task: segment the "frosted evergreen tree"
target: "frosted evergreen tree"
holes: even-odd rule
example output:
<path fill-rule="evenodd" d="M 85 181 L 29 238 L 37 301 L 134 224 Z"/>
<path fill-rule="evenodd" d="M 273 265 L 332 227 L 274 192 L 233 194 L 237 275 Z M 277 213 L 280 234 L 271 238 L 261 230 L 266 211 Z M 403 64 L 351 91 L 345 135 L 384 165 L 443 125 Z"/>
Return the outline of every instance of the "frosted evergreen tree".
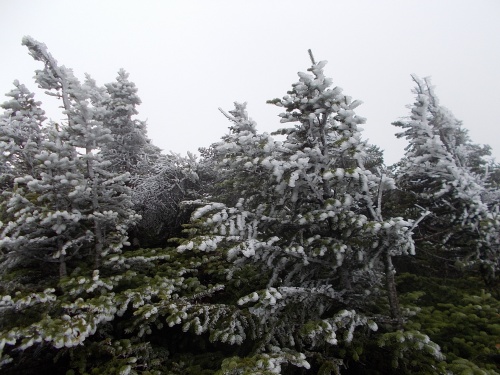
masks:
<path fill-rule="evenodd" d="M 372 173 L 364 167 L 367 156 L 367 144 L 361 140 L 359 125 L 365 121 L 353 112 L 360 103 L 343 94 L 339 87 L 331 88 L 331 79 L 325 77 L 323 71 L 326 62 L 314 63 L 309 73 L 299 73 L 300 80 L 284 98 L 270 101 L 286 110 L 280 115 L 281 122 L 294 124 L 277 132 L 287 137 L 280 145 L 267 135 L 257 135 L 254 123 L 249 119 L 244 106 L 238 104 L 229 117 L 233 123 L 230 134 L 213 148 L 221 173 L 229 178 L 224 187 L 231 192 L 229 198 L 202 206 L 194 212 L 189 233 L 193 236 L 179 247 L 180 251 L 225 253 L 235 266 L 228 276 L 248 265 L 256 266 L 260 278 L 267 281 L 265 288 L 253 291 L 239 300 L 240 308 L 255 320 L 250 334 L 256 342 L 253 361 L 227 362 L 245 369 L 278 368 L 282 362 L 308 367 L 307 357 L 322 366 L 337 368 L 343 362 L 341 357 L 322 357 L 331 347 L 348 345 L 354 340 L 356 328 L 377 330 L 377 314 L 372 311 L 385 277 L 392 317 L 398 325 L 401 321 L 394 281 L 393 256 L 413 253 L 412 222 L 399 218 L 383 218 L 382 199 L 384 191 L 394 188 L 394 181 L 382 173 Z M 439 348 L 433 347 L 434 355 L 439 356 Z"/>
<path fill-rule="evenodd" d="M 45 46 L 29 37 L 22 39 L 34 58 L 44 63 L 44 69 L 36 71 L 36 80 L 40 87 L 62 100 L 67 123 L 47 127 L 46 136 L 34 154 L 36 173 L 17 178 L 6 205 L 10 220 L 3 223 L 1 243 L 2 250 L 7 249 L 6 257 L 2 256 L 4 263 L 12 256 L 16 259 L 33 257 L 42 260 L 51 260 L 59 265 L 59 278 L 51 278 L 50 266 L 46 268 L 36 288 L 30 287 L 18 279 L 2 291 L 0 307 L 7 320 L 3 320 L 0 335 L 0 350 L 4 351 L 1 361 L 10 361 L 9 353 L 19 353 L 45 342 L 55 348 L 78 346 L 94 334 L 104 323 L 114 319 L 118 313 L 119 305 L 112 290 L 124 279 L 129 279 L 133 276 L 127 275 L 121 249 L 128 244 L 127 230 L 138 218 L 133 211 L 129 188 L 125 184 L 129 177 L 128 173 L 120 174 L 110 171 L 108 162 L 103 159 L 99 149 L 113 137 L 94 116 L 99 110 L 91 104 L 100 94 L 92 90 L 92 84 L 81 85 L 69 69 L 58 65 Z M 16 318 L 19 310 L 30 314 L 30 320 Z M 31 263 L 24 261 L 19 266 L 33 269 Z M 68 261 L 72 261 L 72 266 L 68 269 Z M 57 287 L 59 297 L 54 293 Z M 123 271 L 121 276 L 115 273 Z"/>
<path fill-rule="evenodd" d="M 12 98 L 0 105 L 4 112 L 0 117 L 0 169 L 1 175 L 0 180 L 7 182 L 6 179 L 29 174 L 34 174 L 36 161 L 34 158 L 35 153 L 39 151 L 40 144 L 42 139 L 41 132 L 44 120 L 46 120 L 45 113 L 40 107 L 41 103 L 34 100 L 34 94 L 27 89 L 25 85 L 21 84 L 16 80 L 14 83 L 15 88 L 5 95 Z"/>
<path fill-rule="evenodd" d="M 421 225 L 419 237 L 422 251 L 446 251 L 439 256 L 445 255 L 452 264 L 457 261 L 464 265 L 477 265 L 492 277 L 498 267 L 500 240 L 498 235 L 500 228 L 500 222 L 498 201 L 490 198 L 495 195 L 488 186 L 488 174 L 478 174 L 474 172 L 481 163 L 481 147 L 471 143 L 466 131 L 450 111 L 440 105 L 428 78 L 423 80 L 413 76 L 416 87 L 414 91 L 416 95 L 416 101 L 411 109 L 411 117 L 406 121 L 398 121 L 393 124 L 404 129 L 396 136 L 405 138 L 409 141 L 404 159 L 397 172 L 399 186 L 413 197 L 416 207 L 423 207 L 432 213 Z M 427 245 L 431 245 L 433 250 L 425 249 Z M 414 209 L 410 208 L 408 212 L 411 216 Z"/>
<path fill-rule="evenodd" d="M 247 196 L 251 199 L 259 197 L 264 198 L 271 192 L 267 190 L 272 189 L 272 185 L 265 185 L 269 177 L 269 170 L 259 162 L 277 150 L 279 144 L 267 133 L 259 134 L 256 127 L 256 123 L 250 118 L 246 110 L 246 103 L 235 103 L 235 109 L 226 113 L 220 110 L 233 124 L 229 127 L 230 133 L 223 137 L 221 142 L 213 145 L 214 153 L 212 159 L 216 164 L 217 174 L 221 184 L 217 195 L 227 204 L 235 205 L 241 196 Z M 231 195 L 225 196 L 228 192 Z"/>
<path fill-rule="evenodd" d="M 17 178 L 7 201 L 10 219 L 1 224 L 1 261 L 24 258 L 14 273 L 0 272 L 0 365 L 15 369 L 25 361 L 37 363 L 31 353 L 50 352 L 71 357 L 72 368 L 79 372 L 98 371 L 105 373 L 136 373 L 160 368 L 165 355 L 155 350 L 145 337 L 165 325 L 173 326 L 191 309 L 198 309 L 191 317 L 196 322 L 208 314 L 213 322 L 230 319 L 230 315 L 220 313 L 226 311 L 203 301 L 224 287 L 219 284 L 204 284 L 198 280 L 198 268 L 209 267 L 211 259 L 178 254 L 175 248 L 129 250 L 122 253 L 121 248 L 127 245 L 127 231 L 137 217 L 131 208 L 130 190 L 125 185 L 129 175 L 115 173 L 100 151 L 112 138 L 99 119 L 103 107 L 98 105 L 105 94 L 89 78 L 82 86 L 69 69 L 59 66 L 43 45 L 27 36 L 23 41 L 35 58 L 44 62 L 46 68 L 37 72 L 37 83 L 62 100 L 68 123 L 47 125 L 40 147 L 34 151 L 35 173 Z M 53 267 L 40 267 L 38 263 L 25 261 L 29 256 L 59 264 L 59 276 Z M 20 277 L 20 270 L 26 270 L 31 278 Z"/>
<path fill-rule="evenodd" d="M 102 101 L 103 110 L 102 119 L 103 125 L 113 134 L 113 140 L 105 144 L 102 149 L 103 157 L 111 163 L 112 171 L 120 173 L 129 172 L 134 180 L 151 174 L 150 168 L 158 161 L 160 150 L 151 144 L 146 131 L 146 122 L 133 118 L 138 114 L 137 107 L 142 102 L 137 94 L 138 90 L 134 83 L 129 81 L 129 75 L 125 70 L 121 69 L 115 82 L 105 84 L 107 94 Z"/>
<path fill-rule="evenodd" d="M 133 208 L 144 216 L 134 231 L 133 241 L 138 242 L 138 232 L 144 230 L 150 237 L 153 232 L 155 236 L 163 225 L 157 219 L 151 228 L 151 219 L 161 212 L 165 212 L 163 201 L 146 201 L 154 197 L 149 193 L 158 188 L 157 180 L 165 180 L 165 174 L 158 171 L 170 170 L 170 162 L 160 154 L 160 149 L 152 144 L 147 136 L 146 123 L 135 118 L 138 113 L 137 106 L 141 104 L 136 85 L 128 80 L 129 74 L 121 68 L 115 82 L 106 84 L 104 88 L 98 88 L 92 80 L 87 79 L 86 85 L 93 88 L 89 91 L 95 93 L 92 99 L 96 112 L 96 117 L 110 133 L 114 139 L 102 145 L 101 150 L 102 157 L 110 163 L 109 170 L 115 173 L 129 173 L 130 177 L 126 184 L 132 188 L 131 194 L 134 202 Z M 155 198 L 160 198 L 157 193 Z M 146 211 L 146 207 L 151 209 Z M 164 220 L 169 220 L 170 216 Z M 158 175 L 162 174 L 163 178 Z"/>
<path fill-rule="evenodd" d="M 87 206 L 87 214 L 92 218 L 93 224 L 94 266 L 98 268 L 102 258 L 111 252 L 119 252 L 122 247 L 127 244 L 127 227 L 137 219 L 131 207 L 130 192 L 125 185 L 129 177 L 128 173 L 117 174 L 110 169 L 110 162 L 103 159 L 103 155 L 99 152 L 109 142 L 113 142 L 113 137 L 99 119 L 100 108 L 93 107 L 91 102 L 99 93 L 92 91 L 92 84 L 81 85 L 70 69 L 58 65 L 56 61 L 47 50 L 46 46 L 29 37 L 25 37 L 23 41 L 34 58 L 44 63 L 44 70 L 36 70 L 36 80 L 40 87 L 49 91 L 51 95 L 57 96 L 62 100 L 64 112 L 68 117 L 67 128 L 72 146 L 81 149 L 85 152 L 81 157 L 86 165 L 86 184 L 80 188 L 89 193 L 86 201 L 79 203 Z"/>
<path fill-rule="evenodd" d="M 12 192 L 3 193 L 9 197 L 6 203 L 7 212 L 11 220 L 5 224 L 1 232 L 0 247 L 8 252 L 8 256 L 3 260 L 12 266 L 24 260 L 32 260 L 59 264 L 59 277 L 67 276 L 66 260 L 78 252 L 84 243 L 90 241 L 92 237 L 85 224 L 86 218 L 79 203 L 82 199 L 81 187 L 85 182 L 81 166 L 81 161 L 76 158 L 76 150 L 69 142 L 67 132 L 58 128 L 57 124 L 53 123 L 44 129 L 45 137 L 33 158 L 36 163 L 32 166 L 39 172 L 14 179 L 15 187 Z"/>

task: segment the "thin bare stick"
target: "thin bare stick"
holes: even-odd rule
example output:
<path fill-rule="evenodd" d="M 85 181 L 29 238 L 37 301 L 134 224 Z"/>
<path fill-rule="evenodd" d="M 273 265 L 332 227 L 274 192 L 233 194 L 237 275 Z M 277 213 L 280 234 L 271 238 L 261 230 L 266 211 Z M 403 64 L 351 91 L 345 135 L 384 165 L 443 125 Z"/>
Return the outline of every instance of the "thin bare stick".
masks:
<path fill-rule="evenodd" d="M 313 65 L 316 65 L 316 63 L 311 49 L 308 49 L 308 51 L 311 61 Z"/>
<path fill-rule="evenodd" d="M 380 179 L 378 191 L 377 208 L 376 210 L 378 218 L 379 221 L 383 221 L 382 214 L 382 203 L 383 185 L 383 181 L 384 177 L 385 177 L 383 173 L 380 174 Z"/>
<path fill-rule="evenodd" d="M 227 118 L 231 121 L 234 122 L 236 122 L 236 119 L 226 112 L 221 108 L 219 106 L 218 110 Z"/>
<path fill-rule="evenodd" d="M 419 219 L 416 220 L 413 224 L 413 225 L 411 229 L 413 231 L 424 218 L 430 214 L 432 213 L 426 209 L 422 214 Z M 423 207 L 419 207 L 421 206 L 416 205 L 417 207 L 421 208 Z"/>

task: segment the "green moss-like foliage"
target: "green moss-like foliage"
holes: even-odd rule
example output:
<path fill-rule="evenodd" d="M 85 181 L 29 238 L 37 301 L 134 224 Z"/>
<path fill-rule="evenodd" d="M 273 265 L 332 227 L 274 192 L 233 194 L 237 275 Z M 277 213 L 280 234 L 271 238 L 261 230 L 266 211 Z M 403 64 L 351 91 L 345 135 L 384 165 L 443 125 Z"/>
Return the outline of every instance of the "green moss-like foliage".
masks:
<path fill-rule="evenodd" d="M 399 285 L 402 295 L 403 304 L 414 314 L 407 323 L 407 328 L 416 329 L 426 334 L 441 347 L 442 351 L 446 356 L 446 362 L 440 367 L 455 374 L 500 374 L 500 301 L 490 294 L 484 291 L 485 286 L 480 278 L 472 277 L 457 279 L 442 279 L 408 274 L 404 274 L 399 277 Z"/>

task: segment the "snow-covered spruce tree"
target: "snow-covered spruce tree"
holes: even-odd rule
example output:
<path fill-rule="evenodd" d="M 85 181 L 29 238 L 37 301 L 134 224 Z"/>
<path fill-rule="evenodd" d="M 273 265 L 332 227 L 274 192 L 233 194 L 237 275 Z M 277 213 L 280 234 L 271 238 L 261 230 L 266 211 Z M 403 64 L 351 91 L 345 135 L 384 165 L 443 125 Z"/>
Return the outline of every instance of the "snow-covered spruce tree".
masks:
<path fill-rule="evenodd" d="M 69 135 L 64 129 L 60 129 L 57 124 L 53 123 L 43 129 L 43 137 L 37 150 L 33 150 L 31 169 L 38 172 L 17 177 L 14 181 L 15 185 L 14 190 L 4 192 L 9 220 L 1 230 L 0 247 L 6 251 L 2 263 L 10 269 L 21 263 L 26 263 L 31 261 L 57 263 L 60 277 L 67 276 L 66 260 L 78 252 L 85 242 L 89 242 L 91 238 L 88 227 L 84 224 L 86 217 L 77 201 L 82 199 L 80 189 L 85 183 L 81 160 L 76 159 L 76 150 L 69 142 Z M 47 278 L 52 273 L 46 272 Z M 50 264 L 42 266 L 50 268 Z"/>
<path fill-rule="evenodd" d="M 414 91 L 416 95 L 416 101 L 411 109 L 411 117 L 406 121 L 398 121 L 393 124 L 403 129 L 397 136 L 406 138 L 409 142 L 406 150 L 406 154 L 397 171 L 397 182 L 411 203 L 410 208 L 404 213 L 411 217 L 423 207 L 432 213 L 420 225 L 416 237 L 418 248 L 423 252 L 432 254 L 433 262 L 447 258 L 446 264 L 478 267 L 489 278 L 494 278 L 499 266 L 500 252 L 500 213 L 497 199 L 491 198 L 499 195 L 489 185 L 489 176 L 486 168 L 481 168 L 481 157 L 487 150 L 471 143 L 466 131 L 450 111 L 440 105 L 428 78 L 423 80 L 413 76 L 416 87 Z M 485 170 L 486 174 L 477 174 L 481 169 Z"/>
<path fill-rule="evenodd" d="M 136 181 L 151 174 L 151 167 L 157 162 L 160 155 L 160 150 L 151 144 L 146 132 L 146 122 L 132 118 L 139 113 L 136 108 L 142 102 L 137 94 L 138 90 L 134 83 L 129 81 L 129 75 L 125 70 L 121 69 L 115 82 L 105 84 L 107 94 L 103 96 L 101 104 L 104 108 L 100 119 L 113 136 L 113 140 L 104 144 L 101 150 L 104 158 L 111 163 L 111 170 L 120 173 L 129 172 L 133 180 Z"/>
<path fill-rule="evenodd" d="M 72 146 L 84 150 L 84 155 L 80 156 L 86 165 L 86 184 L 79 187 L 82 193 L 82 200 L 79 204 L 87 207 L 87 213 L 93 222 L 93 241 L 94 267 L 99 267 L 102 258 L 111 252 L 119 251 L 127 242 L 127 227 L 137 219 L 131 207 L 130 191 L 125 185 L 129 177 L 129 173 L 115 173 L 110 168 L 110 162 L 104 159 L 100 152 L 113 138 L 100 120 L 98 115 L 102 110 L 91 105 L 91 99 L 97 96 L 91 91 L 92 85 L 82 85 L 69 69 L 63 66 L 59 66 L 56 61 L 47 50 L 46 46 L 29 37 L 24 37 L 23 42 L 28 48 L 34 59 L 43 62 L 45 66 L 43 70 L 36 70 L 36 80 L 39 86 L 62 100 L 64 113 L 68 116 L 67 129 Z"/>
<path fill-rule="evenodd" d="M 163 201 L 146 201 L 146 199 L 154 199 L 155 193 L 151 194 L 151 189 L 158 191 L 158 182 L 163 179 L 158 174 L 166 175 L 162 171 L 171 169 L 171 159 L 160 154 L 160 149 L 152 144 L 147 136 L 146 123 L 135 118 L 138 113 L 137 106 L 141 104 L 136 85 L 128 79 L 129 75 L 125 70 L 121 69 L 118 73 L 116 81 L 106 84 L 102 92 L 93 82 L 89 81 L 90 85 L 95 87 L 92 91 L 97 93 L 93 99 L 94 105 L 99 108 L 96 115 L 113 137 L 111 141 L 105 143 L 101 148 L 102 157 L 110 163 L 110 170 L 116 173 L 129 173 L 130 177 L 126 184 L 131 187 L 134 204 L 134 209 L 143 217 L 131 233 L 135 245 L 140 242 L 145 243 L 144 239 L 150 239 L 159 234 L 160 228 L 164 227 L 163 222 L 171 220 L 175 213 L 169 211 L 166 218 L 163 214 L 163 219 L 159 219 L 158 214 L 165 213 Z M 164 237 L 147 243 L 164 243 Z M 153 217 L 157 219 L 151 227 Z M 157 193 L 155 198 L 160 198 Z M 169 190 L 166 186 L 164 190 Z"/>
<path fill-rule="evenodd" d="M 38 149 L 42 138 L 41 133 L 42 124 L 45 120 L 44 112 L 40 107 L 40 102 L 35 101 L 34 96 L 27 88 L 16 80 L 14 83 L 15 88 L 5 95 L 11 98 L 11 99 L 1 104 L 0 107 L 4 109 L 4 113 L 0 115 L 0 189 L 2 193 L 0 196 L 0 222 L 8 222 L 10 219 L 6 210 L 6 202 L 9 197 L 9 192 L 14 188 L 14 178 L 30 173 L 35 173 L 34 169 L 36 163 L 34 156 Z"/>
<path fill-rule="evenodd" d="M 300 79 L 283 99 L 276 99 L 271 102 L 285 109 L 281 122 L 294 124 L 277 132 L 287 137 L 283 143 L 277 143 L 269 136 L 256 134 L 255 124 L 247 117 L 244 105 L 237 105 L 229 117 L 233 123 L 230 134 L 213 148 L 218 169 L 227 179 L 221 201 L 204 205 L 194 212 L 189 230 L 191 237 L 180 246 L 179 250 L 228 255 L 234 266 L 227 277 L 250 264 L 267 283 L 266 287 L 243 296 L 239 301 L 244 316 L 252 317 L 252 327 L 248 330 L 256 345 L 247 358 L 232 358 L 224 362 L 222 372 L 241 371 L 265 371 L 279 373 L 282 363 L 289 363 L 297 366 L 338 369 L 344 359 L 338 348 L 352 344 L 356 333 L 377 329 L 376 319 L 387 320 L 374 306 L 386 278 L 392 317 L 397 324 L 401 323 L 393 275 L 392 256 L 413 253 L 412 222 L 399 218 L 383 218 L 382 197 L 385 190 L 393 188 L 394 182 L 382 173 L 372 173 L 364 167 L 367 155 L 367 144 L 361 140 L 359 125 L 365 122 L 353 112 L 360 103 L 343 94 L 339 87 L 331 88 L 331 79 L 325 77 L 323 71 L 326 62 L 314 63 L 309 73 L 299 73 Z M 439 349 L 429 343 L 428 348 L 439 358 Z M 212 339 L 227 338 L 227 334 L 214 334 Z M 236 342 L 245 340 L 241 333 Z"/>
<path fill-rule="evenodd" d="M 235 109 L 226 113 L 220 110 L 232 123 L 229 134 L 224 136 L 220 142 L 212 145 L 213 153 L 210 161 L 215 167 L 218 183 L 215 184 L 217 188 L 213 193 L 222 202 L 230 206 L 236 205 L 242 196 L 250 199 L 263 198 L 269 194 L 269 190 L 273 188 L 273 183 L 269 177 L 270 170 L 259 162 L 277 150 L 278 145 L 270 135 L 266 133 L 261 134 L 257 133 L 256 123 L 249 117 L 246 108 L 246 103 L 235 103 Z"/>
<path fill-rule="evenodd" d="M 125 272 L 130 265 L 120 256 L 121 248 L 127 244 L 127 229 L 137 218 L 132 209 L 129 189 L 125 185 L 129 175 L 113 173 L 99 151 L 103 144 L 113 139 L 94 116 L 98 109 L 92 106 L 92 100 L 99 94 L 91 90 L 92 85 L 81 85 L 69 69 L 59 66 L 43 44 L 27 37 L 22 40 L 34 58 L 44 63 L 44 69 L 36 72 L 37 84 L 62 100 L 64 112 L 67 116 L 67 123 L 49 126 L 37 150 L 33 152 L 36 174 L 19 177 L 7 201 L 9 220 L 3 223 L 2 248 L 9 251 L 2 253 L 2 261 L 14 254 L 25 258 L 36 257 L 45 260 L 51 259 L 58 265 L 60 277 L 50 278 L 50 267 L 45 268 L 38 281 L 30 279 L 31 285 L 25 285 L 22 278 L 1 273 L 3 288 L 0 306 L 3 318 L 0 335 L 1 364 L 11 360 L 10 355 L 19 358 L 44 343 L 47 350 L 76 347 L 100 331 L 99 339 L 103 340 L 102 326 L 125 311 L 132 298 L 120 300 L 115 294 L 114 289 L 124 290 L 121 283 L 127 283 L 135 274 Z M 34 263 L 22 261 L 18 265 L 29 271 Z M 29 117 L 29 121 L 36 122 L 37 116 Z M 73 263 L 67 268 L 70 257 Z M 122 358 L 127 364 L 128 358 Z"/>
<path fill-rule="evenodd" d="M 41 139 L 41 131 L 43 123 L 46 120 L 45 113 L 40 107 L 41 103 L 34 100 L 34 94 L 27 89 L 25 85 L 21 84 L 16 80 L 14 83 L 15 88 L 5 95 L 12 98 L 0 105 L 4 112 L 0 117 L 0 186 L 7 188 L 12 182 L 13 178 L 27 174 L 34 174 L 35 163 L 34 154 L 39 151 Z"/>
<path fill-rule="evenodd" d="M 108 169 L 109 165 L 102 157 L 100 150 L 111 137 L 98 119 L 103 107 L 99 105 L 105 95 L 89 78 L 82 86 L 68 69 L 58 66 L 44 45 L 26 37 L 24 41 L 34 57 L 44 62 L 45 69 L 37 72 L 37 83 L 51 93 L 62 99 L 64 112 L 68 118 L 67 124 L 48 126 L 42 149 L 37 150 L 35 161 L 41 165 L 37 175 L 19 178 L 17 192 L 25 204 L 23 212 L 20 204 L 12 206 L 12 217 L 20 217 L 26 212 L 26 220 L 6 222 L 5 228 L 17 226 L 23 230 L 3 238 L 6 242 L 17 240 L 21 244 L 23 234 L 36 244 L 46 241 L 46 255 L 61 263 L 64 249 L 67 276 L 50 278 L 48 266 L 28 285 L 16 274 L 9 280 L 1 273 L 0 306 L 0 365 L 3 370 L 22 374 L 29 368 L 52 370 L 63 367 L 79 373 L 96 372 L 109 374 L 126 373 L 166 373 L 168 369 L 162 367 L 167 356 L 164 349 L 155 347 L 149 335 L 168 326 L 175 326 L 190 313 L 186 328 L 193 325 L 197 332 L 209 329 L 220 320 L 230 325 L 235 307 L 213 304 L 207 300 L 210 296 L 223 288 L 212 275 L 208 283 L 198 279 L 201 270 L 211 270 L 212 257 L 201 254 L 198 258 L 189 253 L 179 254 L 175 248 L 129 250 L 120 254 L 120 248 L 127 244 L 126 230 L 135 217 L 130 208 L 129 189 L 124 185 L 127 175 L 119 175 Z M 76 168 L 75 177 L 63 171 L 71 165 Z M 183 173 L 178 183 L 190 173 L 186 160 Z M 33 270 L 32 263 L 22 262 L 28 272 Z M 78 171 L 79 184 L 73 184 Z M 59 202 L 54 201 L 61 195 L 66 196 Z M 85 233 L 89 237 L 79 238 L 79 233 Z M 221 272 L 217 268 L 212 274 Z"/>

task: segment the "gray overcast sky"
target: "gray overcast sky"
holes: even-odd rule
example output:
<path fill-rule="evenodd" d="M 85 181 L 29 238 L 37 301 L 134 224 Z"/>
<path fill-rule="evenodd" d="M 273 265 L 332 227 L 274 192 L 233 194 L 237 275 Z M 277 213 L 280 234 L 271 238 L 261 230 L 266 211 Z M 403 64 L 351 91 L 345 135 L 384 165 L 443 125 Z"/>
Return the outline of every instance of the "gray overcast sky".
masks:
<path fill-rule="evenodd" d="M 307 69 L 310 65 L 307 49 L 311 48 L 317 60 L 329 60 L 325 73 L 349 95 L 364 102 L 356 112 L 366 118 L 364 137 L 385 150 L 386 164 L 394 163 L 402 156 L 405 143 L 392 136 L 398 130 L 390 123 L 408 114 L 407 104 L 413 103 L 411 73 L 431 77 L 441 103 L 463 121 L 474 142 L 491 145 L 498 162 L 500 158 L 500 120 L 495 110 L 500 106 L 500 0 L 367 0 L 363 1 L 225 0 L 104 1 L 100 0 L 73 1 L 65 0 L 35 1 L 0 0 L 0 93 L 11 91 L 13 79 L 18 79 L 32 90 L 36 87 L 32 78 L 40 63 L 34 61 L 20 43 L 26 34 L 46 44 L 59 63 L 71 68 L 81 80 L 87 71 L 100 85 L 113 81 L 119 68 L 124 67 L 138 87 L 143 104 L 139 108 L 139 118 L 148 120 L 148 135 L 158 147 L 183 154 L 216 141 L 227 132 L 228 122 L 216 108 L 232 109 L 234 101 L 247 101 L 249 114 L 258 123 L 258 130 L 270 132 L 279 128 L 279 108 L 265 104 L 265 100 L 283 96 L 298 78 L 296 73 Z M 48 102 L 47 96 L 38 95 L 38 100 Z"/>

